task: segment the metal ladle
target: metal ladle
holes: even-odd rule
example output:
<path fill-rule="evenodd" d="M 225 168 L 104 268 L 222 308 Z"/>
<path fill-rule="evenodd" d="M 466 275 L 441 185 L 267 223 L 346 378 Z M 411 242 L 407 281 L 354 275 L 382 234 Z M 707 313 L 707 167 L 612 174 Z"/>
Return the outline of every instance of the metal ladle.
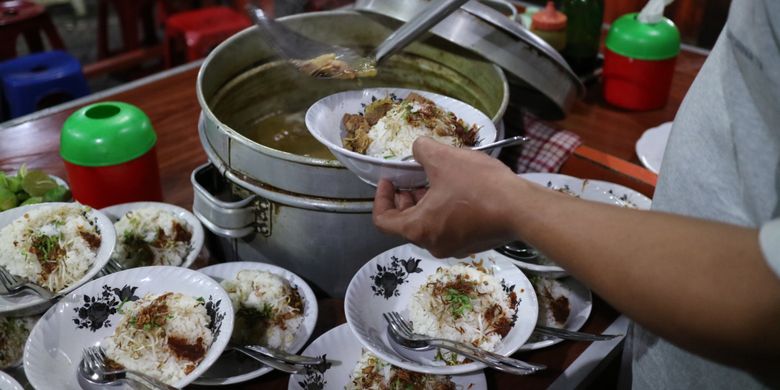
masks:
<path fill-rule="evenodd" d="M 353 49 L 319 42 L 293 31 L 282 24 L 267 16 L 262 10 L 251 4 L 246 6 L 250 17 L 263 33 L 271 37 L 270 42 L 281 56 L 288 59 L 296 59 L 301 60 L 312 59 L 325 54 L 334 53 L 336 59 L 344 62 L 353 69 L 360 70 L 375 67 L 388 57 L 405 47 L 469 0 L 434 0 L 418 16 L 403 25 L 389 36 L 368 56 L 361 55 Z"/>

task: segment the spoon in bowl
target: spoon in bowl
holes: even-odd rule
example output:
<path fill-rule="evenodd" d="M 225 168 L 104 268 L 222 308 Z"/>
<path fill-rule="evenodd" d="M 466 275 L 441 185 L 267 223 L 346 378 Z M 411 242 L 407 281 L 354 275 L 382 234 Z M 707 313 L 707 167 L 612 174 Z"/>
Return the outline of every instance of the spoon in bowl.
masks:
<path fill-rule="evenodd" d="M 528 141 L 528 137 L 522 136 L 514 136 L 506 139 L 472 147 L 469 149 L 476 151 L 487 151 L 495 149 L 501 147 L 511 146 L 523 143 Z M 400 159 L 400 161 L 414 161 L 414 155 L 407 155 Z"/>

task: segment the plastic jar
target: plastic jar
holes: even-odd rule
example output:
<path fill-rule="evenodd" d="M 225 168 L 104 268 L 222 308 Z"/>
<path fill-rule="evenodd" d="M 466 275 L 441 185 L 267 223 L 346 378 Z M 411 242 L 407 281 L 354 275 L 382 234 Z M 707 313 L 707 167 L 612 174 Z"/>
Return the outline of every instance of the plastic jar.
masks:
<path fill-rule="evenodd" d="M 72 193 L 75 200 L 97 209 L 116 204 L 138 201 L 162 201 L 162 194 L 155 147 L 157 138 L 147 115 L 135 106 L 120 102 L 101 102 L 84 107 L 73 113 L 63 124 L 60 142 L 60 154 L 64 161 Z"/>
<path fill-rule="evenodd" d="M 603 68 L 604 96 L 605 100 L 613 105 L 632 110 L 649 110 L 661 108 L 667 103 L 676 61 L 680 48 L 680 37 L 679 32 L 673 22 L 665 17 L 659 23 L 642 23 L 637 18 L 637 13 L 629 13 L 618 18 L 612 25 L 606 39 L 605 59 Z"/>

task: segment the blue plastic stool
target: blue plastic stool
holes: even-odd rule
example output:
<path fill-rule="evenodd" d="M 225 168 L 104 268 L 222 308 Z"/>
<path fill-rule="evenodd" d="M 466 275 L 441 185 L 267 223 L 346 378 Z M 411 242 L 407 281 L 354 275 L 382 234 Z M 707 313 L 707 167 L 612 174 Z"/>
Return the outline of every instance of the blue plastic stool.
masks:
<path fill-rule="evenodd" d="M 9 110 L 10 118 L 14 118 L 31 113 L 41 108 L 48 101 L 54 104 L 84 96 L 89 94 L 90 90 L 82 71 L 81 65 L 77 59 L 63 51 L 50 51 L 32 54 L 6 61 L 0 63 L 0 80 L 2 84 L 2 96 Z"/>

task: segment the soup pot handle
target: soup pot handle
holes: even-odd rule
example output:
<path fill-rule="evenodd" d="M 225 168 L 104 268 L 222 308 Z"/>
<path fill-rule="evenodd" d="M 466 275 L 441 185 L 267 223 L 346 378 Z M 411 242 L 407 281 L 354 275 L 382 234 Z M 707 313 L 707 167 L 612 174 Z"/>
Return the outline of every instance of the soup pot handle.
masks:
<path fill-rule="evenodd" d="M 191 175 L 191 180 L 194 190 L 193 213 L 207 229 L 218 236 L 233 239 L 246 237 L 258 231 L 258 227 L 256 223 L 255 203 L 258 197 L 254 195 L 236 200 L 221 200 L 218 193 L 221 187 L 227 187 L 227 180 L 219 173 L 214 165 L 207 163 L 196 168 Z"/>

